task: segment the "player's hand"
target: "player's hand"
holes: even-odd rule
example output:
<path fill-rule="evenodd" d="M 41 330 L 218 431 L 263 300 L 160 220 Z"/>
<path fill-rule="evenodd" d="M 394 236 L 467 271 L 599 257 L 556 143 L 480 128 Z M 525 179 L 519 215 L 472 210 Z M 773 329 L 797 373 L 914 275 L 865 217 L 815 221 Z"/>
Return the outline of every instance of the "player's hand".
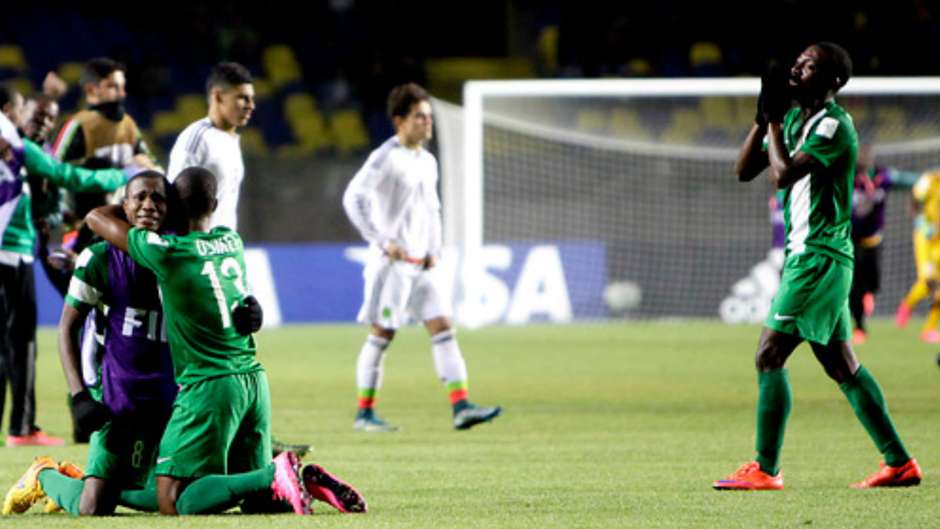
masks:
<path fill-rule="evenodd" d="M 394 261 L 406 259 L 407 255 L 403 248 L 402 248 L 393 242 L 387 242 L 384 247 L 384 253 L 388 256 L 390 260 Z"/>
<path fill-rule="evenodd" d="M 789 84 L 789 72 L 787 67 L 778 62 L 772 62 L 763 76 L 761 82 L 761 93 L 759 97 L 760 113 L 764 123 L 777 123 L 782 122 L 784 116 L 791 106 L 792 100 L 792 95 Z"/>
<path fill-rule="evenodd" d="M 110 410 L 107 406 L 93 398 L 88 390 L 85 389 L 74 395 L 72 395 L 70 400 L 72 413 L 78 426 L 81 431 L 90 432 L 98 430 L 113 417 Z"/>
<path fill-rule="evenodd" d="M 74 270 L 77 257 L 76 253 L 70 249 L 63 247 L 49 253 L 46 260 L 55 270 L 70 272 Z"/>
<path fill-rule="evenodd" d="M 263 326 L 263 312 L 260 304 L 254 296 L 249 295 L 243 301 L 243 303 L 235 307 L 232 312 L 232 320 L 236 330 L 240 334 L 246 336 L 257 332 Z"/>
<path fill-rule="evenodd" d="M 437 258 L 433 255 L 429 255 L 424 258 L 422 268 L 425 270 L 429 270 L 435 266 L 437 262 Z"/>

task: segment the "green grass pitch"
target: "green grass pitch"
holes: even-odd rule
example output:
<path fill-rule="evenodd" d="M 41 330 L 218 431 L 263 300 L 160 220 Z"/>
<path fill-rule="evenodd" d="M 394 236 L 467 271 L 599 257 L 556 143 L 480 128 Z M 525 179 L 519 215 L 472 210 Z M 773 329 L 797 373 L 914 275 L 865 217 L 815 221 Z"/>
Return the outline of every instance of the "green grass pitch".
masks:
<path fill-rule="evenodd" d="M 875 322 L 869 343 L 857 348 L 860 357 L 881 383 L 903 439 L 925 469 L 925 483 L 912 489 L 856 491 L 846 486 L 875 470 L 880 457 L 835 384 L 829 381 L 804 345 L 789 362 L 794 399 L 782 460 L 786 491 L 749 493 L 712 491 L 709 484 L 753 457 L 756 380 L 752 361 L 759 328 L 704 322 L 623 323 L 489 328 L 459 333 L 471 376 L 471 400 L 504 406 L 503 417 L 468 432 L 452 431 L 446 394 L 435 376 L 427 338 L 420 328 L 404 329 L 390 349 L 378 410 L 383 417 L 403 428 L 396 434 L 362 434 L 351 431 L 355 402 L 354 365 L 365 331 L 355 326 L 305 326 L 266 331 L 258 335 L 259 355 L 269 374 L 273 394 L 275 434 L 285 441 L 313 443 L 310 457 L 359 487 L 369 501 L 369 514 L 342 516 L 320 503 L 314 517 L 221 515 L 182 522 L 126 512 L 120 517 L 94 520 L 41 514 L 39 507 L 23 516 L 1 520 L 5 527 L 111 527 L 125 529 L 164 527 L 518 528 L 855 528 L 940 527 L 940 371 L 935 364 L 936 349 L 917 342 L 916 327 L 900 332 L 885 322 Z M 52 434 L 69 435 L 64 382 L 55 352 L 53 331 L 41 330 L 37 400 L 40 424 Z M 6 489 L 42 450 L 0 447 L 0 484 Z M 55 457 L 84 463 L 86 446 L 45 450 Z"/>

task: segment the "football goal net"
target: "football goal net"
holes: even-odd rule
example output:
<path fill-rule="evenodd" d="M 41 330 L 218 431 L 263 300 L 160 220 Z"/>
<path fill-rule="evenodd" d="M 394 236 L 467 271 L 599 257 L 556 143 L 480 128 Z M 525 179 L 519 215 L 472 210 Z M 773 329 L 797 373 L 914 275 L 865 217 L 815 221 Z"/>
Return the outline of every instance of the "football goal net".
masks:
<path fill-rule="evenodd" d="M 465 84 L 463 107 L 435 101 L 447 244 L 460 248 L 463 274 L 458 292 L 465 320 L 480 322 L 608 318 L 720 317 L 729 322 L 760 321 L 776 288 L 783 254 L 773 248 L 771 186 L 762 176 L 749 183 L 739 183 L 732 171 L 738 148 L 753 120 L 759 79 L 475 81 Z M 875 165 L 890 174 L 919 173 L 940 165 L 940 82 L 937 78 L 855 78 L 836 98 L 853 116 L 862 144 L 871 146 Z M 914 278 L 909 190 L 899 186 L 887 193 L 882 285 L 876 308 L 878 315 L 891 313 Z M 508 291 L 496 305 L 485 285 L 502 278 Z M 535 301 L 516 300 L 515 288 L 527 281 L 520 296 L 541 297 Z M 530 309 L 513 311 L 516 302 Z M 526 265 L 544 273 L 526 273 Z"/>

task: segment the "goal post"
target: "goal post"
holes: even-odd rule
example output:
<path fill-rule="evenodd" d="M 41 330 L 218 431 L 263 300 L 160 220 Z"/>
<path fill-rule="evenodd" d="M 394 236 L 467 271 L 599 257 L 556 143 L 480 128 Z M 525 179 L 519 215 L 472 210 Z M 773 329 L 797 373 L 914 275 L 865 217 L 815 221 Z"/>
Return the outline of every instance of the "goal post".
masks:
<path fill-rule="evenodd" d="M 539 243 L 599 243 L 605 254 L 604 287 L 599 294 L 608 313 L 594 308 L 572 317 L 629 317 L 718 316 L 721 299 L 716 298 L 719 287 L 726 294 L 754 288 L 729 279 L 730 270 L 745 280 L 770 241 L 765 202 L 770 188 L 762 183 L 738 184 L 731 173 L 737 149 L 752 120 L 760 81 L 755 78 L 701 79 L 469 81 L 464 86 L 462 111 L 435 109 L 439 133 L 446 243 L 460 249 L 462 273 L 457 295 L 465 300 L 487 270 L 483 253 L 488 244 Z M 861 139 L 873 145 L 877 163 L 917 172 L 940 165 L 940 78 L 923 78 L 853 78 L 836 98 L 856 117 Z M 903 263 L 909 257 L 910 233 L 904 193 L 893 193 L 889 207 L 892 257 L 886 256 L 886 275 L 893 274 L 885 286 L 892 297 L 912 275 L 913 265 Z M 762 306 L 757 302 L 739 310 L 740 321 L 754 321 Z M 636 262 L 646 251 L 652 265 L 648 270 Z M 562 251 L 561 261 L 578 260 L 579 248 L 566 257 Z M 502 321 L 492 316 L 476 316 L 476 321 Z M 580 185 L 603 190 L 588 195 Z M 746 257 L 734 256 L 737 243 Z"/>

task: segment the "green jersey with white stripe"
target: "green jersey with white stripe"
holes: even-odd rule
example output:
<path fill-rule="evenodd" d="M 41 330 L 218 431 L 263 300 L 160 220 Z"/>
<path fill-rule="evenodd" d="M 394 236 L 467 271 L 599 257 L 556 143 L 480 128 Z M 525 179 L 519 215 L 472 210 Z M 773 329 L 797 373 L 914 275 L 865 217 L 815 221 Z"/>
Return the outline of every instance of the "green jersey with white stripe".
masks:
<path fill-rule="evenodd" d="M 252 337 L 239 335 L 232 323 L 231 311 L 247 296 L 246 286 L 243 241 L 237 233 L 225 227 L 218 227 L 209 232 L 192 232 L 184 236 L 164 235 L 133 227 L 128 234 L 129 255 L 140 265 L 153 271 L 160 288 L 168 337 L 177 383 L 184 385 L 223 375 L 252 372 L 263 369 L 255 357 L 255 346 Z"/>
<path fill-rule="evenodd" d="M 804 120 L 799 108 L 791 109 L 785 117 L 783 127 L 784 143 L 792 158 L 800 151 L 811 155 L 818 163 L 819 169 L 806 175 L 784 190 L 784 211 L 787 255 L 812 252 L 825 254 L 849 266 L 853 264 L 853 246 L 851 240 L 851 210 L 858 149 L 858 139 L 852 117 L 840 106 L 830 99 L 820 111 Z"/>

